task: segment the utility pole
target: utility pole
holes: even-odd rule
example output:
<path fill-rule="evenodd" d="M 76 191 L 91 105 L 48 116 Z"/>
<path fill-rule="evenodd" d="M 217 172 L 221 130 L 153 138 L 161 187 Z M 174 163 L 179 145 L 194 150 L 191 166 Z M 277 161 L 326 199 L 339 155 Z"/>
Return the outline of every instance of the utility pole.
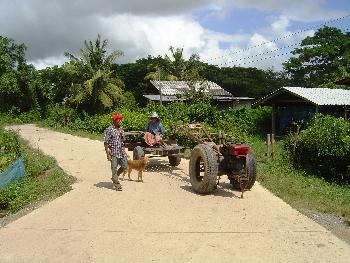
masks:
<path fill-rule="evenodd" d="M 162 86 L 160 82 L 160 70 L 158 67 L 158 77 L 159 85 L 160 99 L 160 105 L 162 105 Z"/>

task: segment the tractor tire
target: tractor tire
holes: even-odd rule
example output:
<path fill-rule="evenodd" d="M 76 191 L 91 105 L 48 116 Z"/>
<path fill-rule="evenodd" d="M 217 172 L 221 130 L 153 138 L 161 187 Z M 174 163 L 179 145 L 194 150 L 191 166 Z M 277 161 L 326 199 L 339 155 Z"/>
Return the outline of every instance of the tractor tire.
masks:
<path fill-rule="evenodd" d="M 247 157 L 247 165 L 248 181 L 246 185 L 244 190 L 250 190 L 253 186 L 256 180 L 256 161 L 255 157 L 251 152 Z M 233 179 L 230 179 L 230 184 L 236 189 L 241 190 L 239 182 L 235 179 L 231 178 Z"/>
<path fill-rule="evenodd" d="M 133 153 L 133 160 L 139 160 L 143 157 L 144 157 L 145 154 L 142 148 L 143 147 L 138 146 L 134 148 Z"/>
<path fill-rule="evenodd" d="M 168 156 L 168 158 L 170 166 L 171 166 L 175 167 L 179 165 L 181 161 L 181 158 L 177 156 Z"/>
<path fill-rule="evenodd" d="M 192 150 L 189 165 L 189 169 L 190 181 L 195 192 L 202 194 L 208 194 L 212 192 L 216 189 L 217 178 L 218 172 L 218 162 L 217 157 L 215 152 L 209 145 L 199 144 Z"/>

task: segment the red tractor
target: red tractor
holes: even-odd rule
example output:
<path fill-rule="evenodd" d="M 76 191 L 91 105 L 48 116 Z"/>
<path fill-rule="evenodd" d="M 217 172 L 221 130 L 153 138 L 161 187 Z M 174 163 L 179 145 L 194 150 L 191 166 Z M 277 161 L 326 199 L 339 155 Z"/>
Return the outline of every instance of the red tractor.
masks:
<path fill-rule="evenodd" d="M 209 194 L 216 188 L 222 175 L 227 175 L 233 187 L 240 189 L 242 193 L 241 196 L 243 199 L 243 194 L 245 190 L 250 190 L 254 184 L 256 179 L 256 161 L 251 149 L 248 145 L 244 144 L 227 143 L 221 144 L 215 144 L 208 133 L 201 124 L 189 124 L 187 125 L 180 125 L 179 128 L 184 132 L 193 140 L 199 144 L 192 149 L 189 166 L 189 175 L 192 186 L 195 191 L 202 194 Z"/>

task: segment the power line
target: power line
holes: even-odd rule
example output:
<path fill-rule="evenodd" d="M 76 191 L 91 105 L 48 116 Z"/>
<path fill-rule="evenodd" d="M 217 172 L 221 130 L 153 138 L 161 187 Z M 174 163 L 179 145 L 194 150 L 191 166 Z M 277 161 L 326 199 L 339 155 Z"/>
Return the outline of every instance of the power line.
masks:
<path fill-rule="evenodd" d="M 285 56 L 290 54 L 290 52 L 284 52 L 286 53 L 277 54 L 273 56 L 271 56 L 260 58 L 259 59 L 251 60 L 243 62 L 236 64 L 234 65 L 237 66 L 245 65 L 257 62 L 259 62 L 274 58 L 279 57 Z M 229 66 L 230 63 L 231 65 L 233 61 L 229 61 L 227 62 L 222 63 L 218 66 Z"/>
<path fill-rule="evenodd" d="M 301 42 L 297 42 L 299 43 L 292 44 L 271 50 L 261 53 L 260 53 L 253 55 L 236 59 L 229 61 L 229 63 L 238 62 L 244 60 L 242 61 L 249 59 L 258 57 L 272 53 L 276 52 L 277 51 L 289 48 L 294 46 L 298 46 L 302 43 Z"/>
<path fill-rule="evenodd" d="M 322 27 L 331 23 L 345 19 L 350 17 L 350 14 L 343 16 L 338 18 L 332 19 L 321 24 L 311 27 L 299 30 L 290 34 L 289 34 L 282 36 L 270 41 L 266 41 L 256 45 L 237 51 L 229 54 L 216 57 L 208 59 L 207 62 L 230 56 L 242 53 L 247 51 L 270 43 L 274 43 L 280 40 L 285 39 L 310 30 Z"/>

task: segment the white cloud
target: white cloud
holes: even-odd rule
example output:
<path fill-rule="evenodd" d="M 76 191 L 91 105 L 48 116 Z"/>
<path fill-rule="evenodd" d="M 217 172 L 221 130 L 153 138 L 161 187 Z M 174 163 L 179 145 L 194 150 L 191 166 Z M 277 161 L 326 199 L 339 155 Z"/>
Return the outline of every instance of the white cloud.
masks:
<path fill-rule="evenodd" d="M 298 21 L 317 21 L 328 20 L 337 17 L 343 16 L 348 14 L 348 11 L 344 10 L 333 10 L 329 8 L 323 8 L 323 4 L 324 4 L 326 0 L 292 0 L 294 1 L 286 0 L 263 0 L 265 1 L 257 0 L 227 0 L 223 3 L 228 6 L 241 8 L 244 9 L 253 8 L 259 10 L 271 12 L 277 12 L 291 19 Z"/>
<path fill-rule="evenodd" d="M 155 17 L 130 15 L 126 14 L 105 18 L 100 18 L 101 27 L 105 29 L 106 35 L 116 47 L 120 47 L 125 50 L 125 53 L 128 54 L 126 60 L 134 60 L 138 54 L 138 56 L 142 56 L 153 55 L 151 56 L 163 55 L 168 52 L 170 46 L 181 47 L 186 47 L 185 51 L 189 50 L 196 50 L 201 48 L 204 44 L 202 38 L 204 34 L 204 29 L 200 24 L 189 17 L 183 16 L 161 16 Z"/>
<path fill-rule="evenodd" d="M 28 63 L 33 64 L 36 69 L 43 69 L 47 67 L 51 67 L 57 65 L 61 65 L 67 62 L 67 58 L 65 56 L 61 55 L 62 56 L 53 56 L 47 57 L 43 59 L 37 59 L 32 61 L 28 61 Z"/>

